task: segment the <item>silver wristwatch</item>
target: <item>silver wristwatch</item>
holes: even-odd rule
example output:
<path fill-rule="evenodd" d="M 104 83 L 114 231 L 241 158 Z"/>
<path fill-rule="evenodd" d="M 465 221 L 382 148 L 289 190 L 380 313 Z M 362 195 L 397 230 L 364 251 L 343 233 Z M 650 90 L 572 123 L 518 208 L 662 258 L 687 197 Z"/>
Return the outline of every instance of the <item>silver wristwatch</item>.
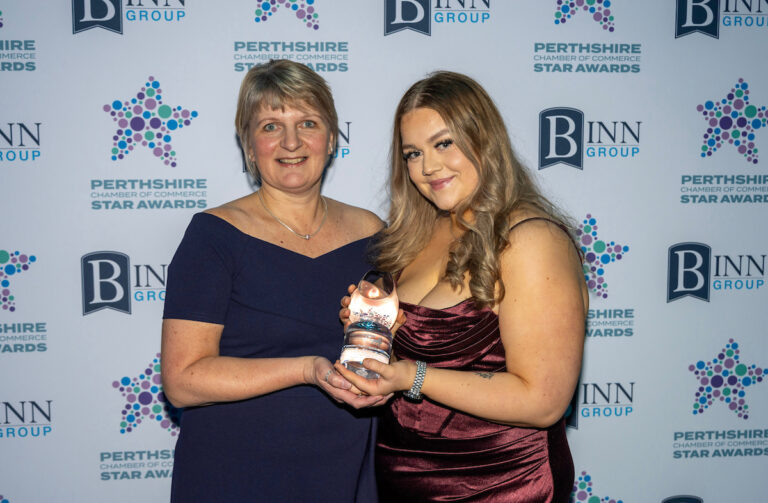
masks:
<path fill-rule="evenodd" d="M 411 400 L 420 400 L 422 397 L 421 392 L 421 388 L 423 384 L 426 372 L 427 366 L 425 362 L 421 361 L 416 361 L 417 368 L 415 378 L 412 387 L 407 391 L 402 394 L 406 397 Z"/>

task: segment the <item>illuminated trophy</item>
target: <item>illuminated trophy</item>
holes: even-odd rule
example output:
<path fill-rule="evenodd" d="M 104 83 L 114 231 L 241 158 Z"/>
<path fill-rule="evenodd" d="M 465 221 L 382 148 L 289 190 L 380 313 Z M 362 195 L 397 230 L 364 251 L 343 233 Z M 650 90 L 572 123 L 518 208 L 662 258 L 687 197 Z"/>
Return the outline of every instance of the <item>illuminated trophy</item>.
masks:
<path fill-rule="evenodd" d="M 391 328 L 394 324 L 398 314 L 398 300 L 393 279 L 390 273 L 372 270 L 366 273 L 360 281 L 351 296 L 350 309 L 350 323 L 345 332 L 344 344 L 340 358 L 341 363 L 347 368 L 359 375 L 369 379 L 379 378 L 379 374 L 363 367 L 362 362 L 366 357 L 388 364 L 391 356 L 392 338 Z"/>

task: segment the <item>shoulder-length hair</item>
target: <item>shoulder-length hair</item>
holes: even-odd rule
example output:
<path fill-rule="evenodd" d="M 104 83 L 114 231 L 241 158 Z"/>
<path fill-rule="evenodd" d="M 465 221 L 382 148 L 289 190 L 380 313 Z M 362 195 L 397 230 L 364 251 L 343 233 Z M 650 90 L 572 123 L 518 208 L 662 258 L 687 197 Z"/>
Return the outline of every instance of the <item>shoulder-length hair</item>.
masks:
<path fill-rule="evenodd" d="M 288 60 L 270 60 L 269 62 L 253 66 L 245 75 L 241 84 L 238 98 L 235 125 L 249 172 L 254 178 L 258 179 L 258 168 L 250 158 L 250 124 L 256 112 L 263 106 L 273 109 L 278 109 L 288 106 L 299 108 L 306 107 L 319 114 L 328 130 L 332 140 L 332 152 L 335 151 L 338 135 L 338 118 L 330 88 L 323 78 L 306 65 Z"/>
<path fill-rule="evenodd" d="M 463 287 L 465 274 L 469 272 L 469 289 L 476 306 L 480 308 L 492 307 L 503 299 L 505 292 L 500 273 L 499 256 L 509 245 L 510 216 L 515 210 L 522 209 L 546 217 L 568 228 L 568 219 L 542 195 L 530 175 L 515 157 L 503 119 L 492 99 L 477 82 L 465 75 L 446 71 L 438 71 L 412 85 L 401 99 L 394 117 L 391 157 L 389 226 L 384 230 L 376 245 L 378 268 L 394 272 L 402 271 L 429 242 L 435 222 L 443 213 L 421 194 L 410 180 L 401 142 L 401 121 L 404 115 L 417 108 L 428 108 L 437 112 L 445 123 L 458 147 L 478 171 L 478 184 L 472 194 L 455 208 L 458 224 L 466 232 L 451 245 L 448 263 L 443 277 L 455 290 Z"/>

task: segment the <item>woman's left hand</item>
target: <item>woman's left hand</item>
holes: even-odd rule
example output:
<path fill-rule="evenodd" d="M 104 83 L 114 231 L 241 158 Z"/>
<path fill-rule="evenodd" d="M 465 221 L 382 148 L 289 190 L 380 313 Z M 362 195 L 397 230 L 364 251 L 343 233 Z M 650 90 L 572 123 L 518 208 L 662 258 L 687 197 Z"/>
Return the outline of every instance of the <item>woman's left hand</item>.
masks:
<path fill-rule="evenodd" d="M 327 393 L 335 400 L 340 403 L 345 403 L 357 409 L 376 406 L 384 404 L 391 396 L 384 396 L 369 394 L 364 394 L 344 378 L 336 372 L 334 368 L 327 359 L 321 357 L 317 357 L 313 359 L 310 382 L 319 387 Z"/>
<path fill-rule="evenodd" d="M 371 359 L 364 359 L 363 366 L 367 369 L 377 372 L 380 377 L 376 379 L 367 379 L 347 369 L 337 360 L 333 367 L 339 374 L 356 388 L 363 392 L 373 396 L 388 395 L 395 392 L 410 389 L 416 375 L 416 363 L 406 360 L 400 360 L 387 364 Z"/>

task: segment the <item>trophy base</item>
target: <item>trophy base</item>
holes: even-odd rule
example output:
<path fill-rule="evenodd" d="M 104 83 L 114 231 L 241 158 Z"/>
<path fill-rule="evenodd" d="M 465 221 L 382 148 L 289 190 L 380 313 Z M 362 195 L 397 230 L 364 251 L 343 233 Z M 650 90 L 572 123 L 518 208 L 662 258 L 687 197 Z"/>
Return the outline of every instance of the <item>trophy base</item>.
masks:
<path fill-rule="evenodd" d="M 358 375 L 367 379 L 377 379 L 381 376 L 377 372 L 367 369 L 363 366 L 361 362 L 347 361 L 342 364 L 348 369 Z"/>

